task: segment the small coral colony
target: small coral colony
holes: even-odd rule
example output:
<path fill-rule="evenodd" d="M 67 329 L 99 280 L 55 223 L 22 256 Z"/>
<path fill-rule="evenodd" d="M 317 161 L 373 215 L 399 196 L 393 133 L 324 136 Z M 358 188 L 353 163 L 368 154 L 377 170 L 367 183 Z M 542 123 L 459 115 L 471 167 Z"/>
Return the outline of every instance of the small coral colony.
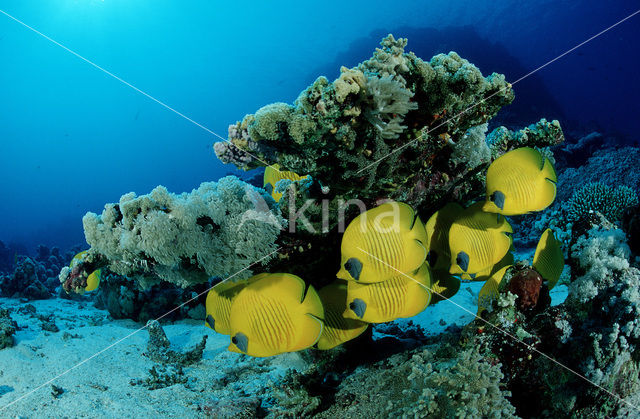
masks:
<path fill-rule="evenodd" d="M 331 84 L 321 77 L 299 97 L 294 106 L 282 104 L 269 105 L 230 128 L 230 142 L 215 144 L 219 158 L 248 170 L 262 161 L 272 163 L 264 172 L 263 191 L 246 185 L 266 202 L 263 209 L 283 224 L 282 213 L 291 214 L 297 203 L 322 197 L 329 211 L 339 200 L 358 199 L 364 204 L 359 213 L 349 212 L 343 233 L 335 217 L 329 217 L 321 234 L 309 226 L 281 231 L 255 227 L 256 214 L 230 223 L 223 220 L 260 209 L 239 206 L 234 213 L 210 196 L 229 200 L 248 199 L 227 192 L 236 184 L 227 179 L 176 197 L 162 190 L 145 197 L 124 196 L 118 204 L 108 204 L 102 215 L 88 214 L 83 221 L 90 250 L 78 254 L 59 276 L 67 293 L 96 290 L 105 270 L 135 277 L 142 286 L 162 279 L 183 286 L 208 280 L 209 276 L 235 275 L 233 263 L 216 261 L 191 229 L 197 223 L 198 233 L 215 236 L 221 249 L 233 242 L 232 252 L 219 259 L 244 258 L 250 255 L 237 241 L 248 227 L 247 239 L 265 255 L 274 251 L 278 256 L 262 264 L 264 271 L 249 277 L 224 279 L 207 292 L 205 326 L 230 337 L 229 350 L 261 358 L 312 347 L 325 351 L 360 336 L 370 324 L 415 316 L 431 305 L 452 297 L 459 290 L 461 281 L 484 281 L 478 300 L 478 315 L 493 309 L 505 278 L 516 272 L 511 225 L 505 217 L 545 210 L 555 199 L 557 178 L 547 147 L 563 140 L 558 123 L 544 120 L 515 134 L 502 126 L 485 136 L 487 121 L 514 98 L 510 86 L 500 74 L 484 78 L 474 66 L 454 54 L 436 56 L 428 63 L 403 50 L 406 41 L 388 36 L 371 59 L 352 69 L 343 68 L 341 77 Z M 555 287 L 565 264 L 560 244 L 549 228 L 539 238 L 532 266 L 527 268 L 549 289 Z M 171 241 L 147 240 L 150 226 L 171 233 Z M 476 201 L 484 186 L 485 200 Z"/>

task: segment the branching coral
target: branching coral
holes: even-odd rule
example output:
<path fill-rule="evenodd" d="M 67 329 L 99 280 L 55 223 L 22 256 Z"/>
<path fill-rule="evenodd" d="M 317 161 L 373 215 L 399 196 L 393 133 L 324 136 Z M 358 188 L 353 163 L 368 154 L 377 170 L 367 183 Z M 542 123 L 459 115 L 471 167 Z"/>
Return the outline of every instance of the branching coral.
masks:
<path fill-rule="evenodd" d="M 601 183 L 590 183 L 575 192 L 571 198 L 567 203 L 567 213 L 569 221 L 574 221 L 581 216 L 593 211 L 597 211 L 604 215 L 609 221 L 614 222 L 620 221 L 625 210 L 638 204 L 638 196 L 630 187 L 621 185 L 614 188 Z"/>
<path fill-rule="evenodd" d="M 225 177 L 216 182 L 203 183 L 197 190 L 179 195 L 170 194 L 164 187 L 157 187 L 150 194 L 137 197 L 132 193 L 123 196 L 119 203 L 106 205 L 101 215 L 88 212 L 83 219 L 86 239 L 91 246 L 90 253 L 102 255 L 108 262 L 108 267 L 114 272 L 121 275 L 134 275 L 145 287 L 153 284 L 159 278 L 183 287 L 204 282 L 211 276 L 226 276 L 240 271 L 259 260 L 265 262 L 276 248 L 275 241 L 284 223 L 268 194 L 233 177 Z M 237 277 L 245 277 L 251 275 L 251 270 L 245 270 Z"/>

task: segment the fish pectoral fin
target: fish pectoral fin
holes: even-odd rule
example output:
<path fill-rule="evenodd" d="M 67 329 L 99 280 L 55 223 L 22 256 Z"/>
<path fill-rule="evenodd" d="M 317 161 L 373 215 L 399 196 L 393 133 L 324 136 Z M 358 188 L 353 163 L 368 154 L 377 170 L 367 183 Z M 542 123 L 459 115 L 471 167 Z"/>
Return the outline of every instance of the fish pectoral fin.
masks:
<path fill-rule="evenodd" d="M 426 259 L 428 253 L 426 248 L 423 242 L 417 239 L 413 239 L 413 242 L 407 245 L 406 259 L 411 266 L 406 269 L 411 270 L 415 268 L 419 268 L 423 264 Z M 393 268 L 399 268 L 398 266 Z"/>
<path fill-rule="evenodd" d="M 299 340 L 292 346 L 291 351 L 299 351 L 310 347 L 316 344 L 322 335 L 322 332 L 324 328 L 324 324 L 321 319 L 312 314 L 309 313 L 301 317 L 300 323 L 296 325 L 301 331 Z"/>

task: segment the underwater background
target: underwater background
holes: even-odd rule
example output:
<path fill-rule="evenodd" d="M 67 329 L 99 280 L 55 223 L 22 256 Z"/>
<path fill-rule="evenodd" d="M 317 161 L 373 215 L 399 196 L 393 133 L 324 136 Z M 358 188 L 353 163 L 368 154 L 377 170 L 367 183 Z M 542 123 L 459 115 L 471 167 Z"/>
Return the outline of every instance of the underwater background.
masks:
<path fill-rule="evenodd" d="M 119 1 L 2 1 L 2 9 L 225 138 L 228 125 L 267 103 L 290 102 L 321 74 L 331 80 L 339 75 L 340 66 L 351 67 L 368 58 L 381 39 L 389 33 L 410 39 L 410 51 L 425 59 L 442 52 L 456 51 L 485 73 L 500 72 L 513 82 L 634 11 L 637 2 L 555 1 L 518 2 L 512 1 L 408 1 L 392 7 L 386 2 L 325 2 L 314 7 L 303 2 L 248 3 Z M 0 41 L 3 121 L 0 125 L 2 165 L 2 197 L 0 235 L 3 241 L 21 243 L 31 250 L 39 243 L 66 247 L 83 242 L 81 218 L 87 210 L 96 211 L 128 191 L 143 193 L 160 184 L 172 191 L 188 191 L 208 180 L 214 180 L 236 169 L 217 160 L 210 145 L 216 138 L 6 17 Z M 515 126 L 530 123 L 542 117 L 562 120 L 566 133 L 576 129 L 576 138 L 594 130 L 617 136 L 621 143 L 634 144 L 640 87 L 634 78 L 639 59 L 634 40 L 640 39 L 640 28 L 632 19 L 518 83 L 515 101 L 499 118 Z"/>
<path fill-rule="evenodd" d="M 476 417 L 638 417 L 640 410 L 640 247 L 639 48 L 639 1 L 404 1 L 255 2 L 80 0 L 0 0 L 0 373 L 0 416 L 31 417 Z M 360 281 L 371 272 L 347 250 L 348 234 L 330 217 L 330 232 L 287 231 L 287 215 L 306 199 L 326 197 L 333 212 L 339 199 L 361 198 L 369 208 L 384 198 L 409 204 L 411 221 L 402 234 L 454 258 L 449 271 L 425 255 L 411 268 L 392 268 L 427 291 L 426 303 L 399 301 L 396 315 L 384 316 L 352 283 L 389 283 L 388 277 Z M 299 342 L 282 349 L 247 350 L 245 334 L 227 331 L 233 297 L 269 277 L 277 299 L 302 283 L 302 299 L 282 303 L 291 310 L 299 304 L 321 322 L 291 323 Z M 454 239 L 466 234 L 428 223 L 444 213 L 460 216 L 466 211 L 488 231 L 501 230 L 509 239 L 480 270 L 455 257 Z M 526 147 L 538 153 L 505 163 L 523 173 L 538 164 L 554 187 L 550 197 L 532 175 L 517 186 L 485 171 L 503 156 Z M 530 188 L 543 204 L 521 203 L 515 211 L 478 209 L 472 203 L 486 198 L 487 202 L 498 202 L 488 189 Z M 413 144 L 398 162 L 376 165 L 409 140 Z M 333 114 L 353 131 L 343 137 L 339 124 L 321 127 Z M 336 335 L 310 337 L 309 329 L 333 327 Z M 445 80 L 436 88 L 420 87 L 421 77 Z M 289 185 L 300 188 L 297 195 L 277 201 Z M 330 320 L 330 305 L 339 305 L 337 319 Z M 494 236 L 478 239 L 497 244 L 505 236 Z M 325 141 L 337 132 L 338 146 Z M 438 69 L 430 77 L 422 64 Z M 456 114 L 469 104 L 477 109 Z M 347 226 L 356 216 L 347 211 Z M 407 243 L 400 253 L 412 254 Z"/>

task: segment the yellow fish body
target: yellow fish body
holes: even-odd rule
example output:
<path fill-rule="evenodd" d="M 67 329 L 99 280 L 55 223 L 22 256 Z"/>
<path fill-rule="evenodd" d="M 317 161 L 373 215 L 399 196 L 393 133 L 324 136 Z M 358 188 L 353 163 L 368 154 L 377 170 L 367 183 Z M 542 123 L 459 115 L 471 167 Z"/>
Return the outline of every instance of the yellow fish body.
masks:
<path fill-rule="evenodd" d="M 564 257 L 562 251 L 560 242 L 555 237 L 551 229 L 546 229 L 541 236 L 536 248 L 533 260 L 533 267 L 547 282 L 549 290 L 553 288 L 557 284 L 564 267 Z"/>
<path fill-rule="evenodd" d="M 76 266 L 81 262 L 82 262 L 88 253 L 88 249 L 80 252 L 73 257 L 69 265 L 70 268 L 72 269 Z"/>
<path fill-rule="evenodd" d="M 480 316 L 483 311 L 490 309 L 493 303 L 498 297 L 500 284 L 505 274 L 507 269 L 511 267 L 511 265 L 507 265 L 495 272 L 485 283 L 479 291 L 478 302 L 478 309 L 477 316 Z"/>
<path fill-rule="evenodd" d="M 307 178 L 307 176 L 301 176 L 291 171 L 279 171 L 280 166 L 277 164 L 265 167 L 263 183 L 265 189 L 269 193 L 277 203 L 282 197 L 282 193 L 275 192 L 276 185 L 280 180 L 287 179 L 294 181 L 302 180 Z"/>
<path fill-rule="evenodd" d="M 432 281 L 431 288 L 432 293 L 431 300 L 429 304 L 433 305 L 443 300 L 452 298 L 459 290 L 461 284 L 459 279 L 449 273 L 448 270 L 439 270 L 431 272 Z"/>
<path fill-rule="evenodd" d="M 96 290 L 99 286 L 100 283 L 102 270 L 98 269 L 94 271 L 87 277 L 87 286 L 85 287 L 85 291 L 90 292 Z"/>
<path fill-rule="evenodd" d="M 492 276 L 499 270 L 504 267 L 508 265 L 513 265 L 515 260 L 513 252 L 515 251 L 513 244 L 509 251 L 499 262 L 494 265 L 487 268 L 481 271 L 476 274 L 471 275 L 466 273 L 460 275 L 461 279 L 471 281 L 478 282 L 482 282 L 488 280 Z"/>
<path fill-rule="evenodd" d="M 324 350 L 330 349 L 355 338 L 364 332 L 368 328 L 368 323 L 362 321 L 344 317 L 343 314 L 346 310 L 347 294 L 347 284 L 345 281 L 337 280 L 335 282 L 322 288 L 318 292 L 324 308 L 324 327 L 320 338 L 317 343 L 317 349 Z"/>
<path fill-rule="evenodd" d="M 511 215 L 517 215 L 535 211 L 541 211 L 550 205 L 555 200 L 557 176 L 551 162 L 535 149 L 527 147 L 522 147 L 510 151 L 499 157 L 489 166 L 486 177 L 486 201 L 483 207 L 483 211 Z"/>
<path fill-rule="evenodd" d="M 320 298 L 312 286 L 307 287 L 304 281 L 295 275 L 284 273 L 273 273 L 264 275 L 243 288 L 233 299 L 229 315 L 232 340 L 228 350 L 257 357 L 265 357 L 287 352 L 302 350 L 315 344 L 322 335 L 324 311 Z"/>
<path fill-rule="evenodd" d="M 206 314 L 205 325 L 208 327 L 221 334 L 230 335 L 231 333 L 230 319 L 231 305 L 236 295 L 246 286 L 250 283 L 265 277 L 269 274 L 263 273 L 254 276 L 246 280 L 233 282 L 229 281 L 224 281 L 217 284 L 208 291 L 205 305 L 206 309 Z"/>
<path fill-rule="evenodd" d="M 451 254 L 451 261 L 450 274 L 465 274 L 473 275 L 490 268 L 502 259 L 508 252 L 512 244 L 512 227 L 502 215 L 482 211 L 483 202 L 478 202 L 465 209 L 463 214 L 454 221 L 449 232 L 449 246 Z"/>
<path fill-rule="evenodd" d="M 337 274 L 337 278 L 365 283 L 372 283 L 384 281 L 399 274 L 412 272 L 419 268 L 425 260 L 427 236 L 422 222 L 409 205 L 397 202 L 388 202 L 357 216 L 346 229 L 343 236 L 341 246 L 342 257 L 340 270 Z"/>
<path fill-rule="evenodd" d="M 431 216 L 425 225 L 427 236 L 426 249 L 427 247 L 427 261 L 433 270 L 444 270 L 448 271 L 450 267 L 451 257 L 449 249 L 449 232 L 452 224 L 463 212 L 465 208 L 454 202 L 450 202 Z"/>
<path fill-rule="evenodd" d="M 348 281 L 347 298 L 348 306 L 344 313 L 344 317 L 360 320 L 370 323 L 379 323 L 391 321 L 400 318 L 412 317 L 420 313 L 429 305 L 431 297 L 430 287 L 431 283 L 431 276 L 428 264 L 424 263 L 417 271 L 411 274 L 401 274 L 382 282 L 366 284 L 353 281 Z"/>

